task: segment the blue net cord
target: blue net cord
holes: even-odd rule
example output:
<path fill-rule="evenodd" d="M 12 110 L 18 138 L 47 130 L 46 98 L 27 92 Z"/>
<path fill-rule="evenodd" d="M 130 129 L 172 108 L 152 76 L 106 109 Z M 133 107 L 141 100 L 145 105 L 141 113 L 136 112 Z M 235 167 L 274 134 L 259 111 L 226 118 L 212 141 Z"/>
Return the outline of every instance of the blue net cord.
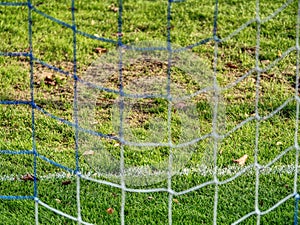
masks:
<path fill-rule="evenodd" d="M 36 198 L 38 197 L 37 170 L 37 156 L 38 154 L 36 146 L 35 121 L 35 109 L 34 104 L 35 106 L 34 95 L 34 71 L 33 67 L 34 61 L 33 54 L 32 33 L 32 9 L 31 0 L 27 0 L 28 12 L 28 39 L 29 49 L 30 69 L 30 88 L 31 106 L 32 128 L 32 146 L 34 157 L 33 165 L 34 183 L 34 197 Z"/>

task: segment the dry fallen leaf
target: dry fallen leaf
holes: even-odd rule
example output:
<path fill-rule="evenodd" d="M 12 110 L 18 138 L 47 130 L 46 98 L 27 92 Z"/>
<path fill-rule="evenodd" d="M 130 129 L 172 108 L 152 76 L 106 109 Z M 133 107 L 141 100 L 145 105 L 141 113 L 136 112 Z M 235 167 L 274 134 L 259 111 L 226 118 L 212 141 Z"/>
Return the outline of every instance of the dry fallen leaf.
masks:
<path fill-rule="evenodd" d="M 115 142 L 114 147 L 116 147 L 120 146 L 120 143 L 116 143 Z"/>
<path fill-rule="evenodd" d="M 109 214 L 112 214 L 114 211 L 114 209 L 110 207 L 111 208 L 109 208 L 105 211 Z"/>
<path fill-rule="evenodd" d="M 85 155 L 83 156 L 88 155 L 94 155 L 94 151 L 92 150 L 88 150 L 86 151 L 81 155 Z"/>
<path fill-rule="evenodd" d="M 242 166 L 244 166 L 246 161 L 248 157 L 248 156 L 246 153 L 245 155 L 238 159 L 232 161 Z"/>
<path fill-rule="evenodd" d="M 270 63 L 270 60 L 261 60 L 261 63 L 264 65 L 266 65 Z"/>
<path fill-rule="evenodd" d="M 54 76 L 47 76 L 44 78 L 44 82 L 46 85 L 55 86 L 57 84 L 54 78 L 52 77 Z"/>
<path fill-rule="evenodd" d="M 174 198 L 173 201 L 175 203 L 179 204 L 179 203 L 178 199 Z"/>
<path fill-rule="evenodd" d="M 108 52 L 107 51 L 107 49 L 99 47 L 98 47 L 94 49 L 95 52 L 100 54 Z"/>
<path fill-rule="evenodd" d="M 62 185 L 67 185 L 71 184 L 71 181 L 69 180 L 65 180 L 67 181 L 62 181 Z"/>
<path fill-rule="evenodd" d="M 229 62 L 226 64 L 229 68 L 236 69 L 239 67 L 231 62 Z"/>
<path fill-rule="evenodd" d="M 148 196 L 147 199 L 149 200 L 153 200 L 153 197 L 152 196 Z"/>
<path fill-rule="evenodd" d="M 124 34 L 119 32 L 117 33 L 113 33 L 112 36 L 122 37 L 123 35 Z"/>
<path fill-rule="evenodd" d="M 245 47 L 247 46 L 241 48 L 242 51 L 252 55 L 254 55 L 256 50 L 256 47 Z"/>
<path fill-rule="evenodd" d="M 22 175 L 21 180 L 28 181 L 34 181 L 34 176 L 30 174 L 27 174 L 23 176 Z M 38 178 L 35 179 L 38 181 Z"/>
<path fill-rule="evenodd" d="M 116 4 L 111 4 L 109 8 L 110 10 L 114 12 L 118 12 L 119 10 L 119 8 L 114 5 Z"/>

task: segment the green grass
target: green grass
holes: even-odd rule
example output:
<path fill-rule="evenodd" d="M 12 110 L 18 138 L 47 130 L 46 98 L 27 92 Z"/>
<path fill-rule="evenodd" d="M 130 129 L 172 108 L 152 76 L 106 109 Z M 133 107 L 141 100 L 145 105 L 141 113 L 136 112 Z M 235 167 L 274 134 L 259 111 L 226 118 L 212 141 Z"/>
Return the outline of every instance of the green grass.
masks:
<path fill-rule="evenodd" d="M 91 223 L 100 224 L 120 224 L 120 214 L 121 194 L 119 189 L 82 180 L 81 185 L 81 198 L 83 219 Z M 232 182 L 226 184 L 219 187 L 219 193 L 218 216 L 217 222 L 221 224 L 228 224 L 233 222 L 242 216 L 254 210 L 254 198 L 255 180 L 253 175 L 247 174 L 243 178 L 239 178 Z M 175 196 L 173 202 L 173 224 L 211 224 L 214 198 L 214 186 L 211 185 L 181 196 Z M 126 205 L 125 212 L 127 224 L 167 224 L 168 202 L 168 193 L 134 193 L 126 192 Z M 39 182 L 39 196 L 42 201 L 57 209 L 76 217 L 76 183 L 74 179 L 71 178 L 62 180 L 56 179 L 52 179 Z M 284 196 L 292 192 L 292 183 L 293 177 L 290 175 L 278 175 L 281 179 L 275 179 L 270 185 L 270 176 L 261 176 L 260 180 L 259 201 L 259 206 L 261 210 L 265 210 L 272 206 Z M 34 219 L 34 201 L 5 201 L 1 200 L 2 212 L 1 219 L 11 224 L 32 224 Z M 284 224 L 291 224 L 293 220 L 294 204 L 293 198 L 291 199 L 270 213 L 262 216 L 261 223 Z M 194 173 L 183 177 L 175 176 L 173 180 L 175 190 L 192 186 L 207 181 L 210 177 L 199 176 L 199 174 Z M 32 183 L 26 182 L 10 181 L 12 182 L 6 182 L 2 185 L 6 194 L 16 193 L 21 194 L 28 194 L 32 193 Z M 74 224 L 70 220 L 55 214 L 41 206 L 39 216 L 41 224 L 55 224 L 59 223 Z M 241 224 L 253 224 L 257 220 L 253 215 Z M 106 210 L 111 207 L 115 210 L 113 214 L 107 214 Z M 68 185 L 61 185 L 66 180 L 70 180 L 73 182 Z"/>
<path fill-rule="evenodd" d="M 222 89 L 220 115 L 217 131 L 222 134 L 230 132 L 240 123 L 255 114 L 256 90 L 256 73 L 252 74 L 231 88 L 225 88 L 255 66 L 255 50 L 257 43 L 256 23 L 253 23 L 234 36 L 218 45 L 217 81 Z M 166 31 L 167 1 L 124 1 L 122 40 L 126 44 L 148 41 L 166 42 Z M 73 69 L 73 31 L 47 19 L 33 11 L 32 31 L 33 53 L 36 58 L 71 73 Z M 157 98 L 129 102 L 130 111 L 125 111 L 125 139 L 134 142 L 168 141 L 167 128 L 168 101 Z M 176 46 L 185 46 L 212 37 L 214 14 L 214 2 L 190 0 L 172 5 L 171 40 Z M 36 104 L 52 114 L 69 121 L 73 121 L 73 79 L 34 62 L 34 96 Z M 265 117 L 295 95 L 297 53 L 293 51 L 271 68 L 261 74 L 258 108 L 260 116 Z M 35 110 L 35 140 L 38 153 L 69 168 L 75 168 L 74 135 L 73 128 Z M 189 102 L 178 102 L 172 106 L 171 132 L 173 142 L 177 144 L 211 132 L 213 116 L 211 94 L 205 93 L 192 97 Z M 291 100 L 279 113 L 261 122 L 259 126 L 258 161 L 261 165 L 266 165 L 294 143 L 296 118 L 296 100 Z M 266 68 L 291 47 L 295 46 L 297 3 L 294 2 L 272 19 L 261 24 L 259 56 L 259 67 Z M 120 224 L 120 215 L 122 194 L 120 189 L 81 179 L 81 208 L 83 221 L 98 224 Z M 218 186 L 217 224 L 229 224 L 255 210 L 255 171 L 252 169 L 241 176 L 227 183 Z M 59 178 L 42 178 L 64 171 L 38 158 L 37 165 L 39 199 L 52 207 L 76 217 L 77 213 L 76 198 L 76 182 L 74 176 Z M 30 106 L 18 105 L 0 105 L 0 150 L 32 150 L 32 114 Z M 77 0 L 75 8 L 77 30 L 109 39 L 117 40 L 118 6 L 114 1 L 89 2 Z M 183 195 L 172 197 L 173 224 L 212 224 L 214 205 L 215 185 L 209 185 Z M 294 174 L 275 170 L 295 164 L 295 149 L 285 154 L 271 166 L 273 172 L 259 174 L 258 206 L 261 211 L 267 210 L 279 201 L 294 192 Z M 256 121 L 252 120 L 218 142 L 217 165 L 221 171 L 233 169 L 237 171 L 244 169 L 232 161 L 248 154 L 245 167 L 255 163 Z M 125 224 L 168 224 L 168 192 L 136 193 L 126 192 Z M 189 154 L 184 156 L 186 160 L 183 164 L 174 157 L 174 169 L 189 169 L 189 174 L 175 175 L 172 179 L 172 189 L 179 192 L 213 179 L 212 175 L 199 172 L 202 165 L 212 168 L 212 140 L 206 139 L 188 147 L 179 149 Z M 86 142 L 87 146 L 80 145 L 80 166 L 83 173 L 102 171 L 114 173 L 119 171 L 120 147 L 117 141 L 102 139 L 80 133 L 80 138 Z M 0 100 L 31 100 L 30 88 L 29 59 L 25 57 L 0 57 Z M 27 7 L 0 7 L 0 52 L 12 52 L 29 51 Z M 33 155 L 9 155 L 1 154 L 0 161 L 0 195 L 33 195 L 33 182 L 20 180 L 22 176 L 33 171 Z M 87 111 L 83 127 L 114 136 L 118 134 L 119 122 L 119 113 L 116 107 L 118 95 L 99 90 L 96 97 L 85 93 L 94 108 L 93 112 Z M 255 18 L 255 2 L 236 0 L 219 2 L 218 25 L 217 35 L 221 38 L 225 38 L 248 21 Z M 151 171 L 161 170 L 164 161 L 168 161 L 169 147 L 124 147 L 125 168 L 150 165 Z M 77 34 L 77 49 L 78 77 L 86 79 L 89 66 L 106 52 L 111 53 L 117 50 L 114 44 L 90 39 Z M 0 200 L 1 224 L 34 224 L 34 200 L 15 201 Z M 132 65 L 125 62 L 123 70 L 125 89 L 142 77 L 158 79 L 166 75 L 167 63 L 139 61 Z M 172 80 L 179 93 L 191 94 L 211 83 L 210 77 L 204 81 L 201 75 L 196 80 L 181 68 L 189 69 L 184 63 L 178 68 L 172 68 Z M 70 0 L 45 2 L 32 1 L 38 10 L 67 23 L 72 23 Z M 289 224 L 293 222 L 294 202 L 293 197 L 260 218 L 260 224 Z M 214 55 L 214 42 L 210 41 L 191 49 L 212 72 Z M 44 224 L 75 224 L 77 223 L 54 213 L 39 205 L 39 223 Z M 281 0 L 271 2 L 263 0 L 260 4 L 260 16 L 262 21 L 283 4 Z M 98 78 L 103 85 L 118 90 L 118 71 L 114 71 L 108 76 Z M 193 120 L 180 114 L 182 108 L 191 113 L 196 109 L 198 117 Z M 167 187 L 166 178 L 158 182 L 141 188 Z M 85 150 L 94 150 L 99 161 L 91 161 L 92 156 L 83 157 Z M 258 218 L 254 214 L 240 224 L 255 224 Z M 219 173 L 218 180 L 224 181 L 233 175 Z M 15 180 L 1 180 L 4 176 L 15 177 Z M 116 210 L 111 215 L 105 211 L 110 207 Z M 197 68 L 188 72 L 199 73 Z M 67 185 L 63 185 L 63 181 L 72 181 Z M 101 177 L 112 182 L 113 178 Z M 110 155 L 116 160 L 110 162 Z"/>

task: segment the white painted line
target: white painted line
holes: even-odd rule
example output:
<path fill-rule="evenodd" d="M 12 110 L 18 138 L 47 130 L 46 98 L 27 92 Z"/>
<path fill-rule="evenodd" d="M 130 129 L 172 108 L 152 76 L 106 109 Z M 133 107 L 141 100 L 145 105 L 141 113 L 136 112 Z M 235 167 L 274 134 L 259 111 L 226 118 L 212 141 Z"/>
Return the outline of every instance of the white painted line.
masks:
<path fill-rule="evenodd" d="M 281 166 L 275 166 L 263 168 L 260 170 L 260 174 L 264 175 L 275 174 L 295 174 L 295 165 L 283 165 Z M 205 177 L 212 176 L 214 171 L 213 168 L 209 168 L 204 166 L 198 166 L 200 167 L 189 168 L 185 168 L 180 172 L 176 174 L 181 176 L 192 174 L 198 174 Z M 229 166 L 225 168 L 221 168 L 217 169 L 218 176 L 230 176 L 235 175 L 245 169 L 245 167 L 237 166 Z M 45 175 L 39 176 L 38 177 L 39 180 L 62 179 L 71 178 L 75 178 L 76 175 L 65 172 L 59 172 L 57 173 L 53 173 Z M 108 176 L 106 175 L 88 171 L 89 172 L 84 171 L 80 173 L 86 177 L 94 178 L 96 179 L 102 177 L 108 177 L 115 178 L 119 177 L 117 174 L 113 175 L 112 174 Z M 0 181 L 22 181 L 21 177 L 25 174 L 11 174 L 9 175 L 4 175 L 0 176 Z M 156 173 L 148 174 L 150 173 L 145 173 L 145 169 L 138 172 L 136 171 L 131 171 L 133 176 L 138 176 L 136 177 L 144 176 L 159 175 Z M 247 176 L 255 174 L 255 170 L 253 167 L 246 171 Z M 129 170 L 126 175 L 131 175 Z M 300 171 L 300 165 L 297 170 Z"/>

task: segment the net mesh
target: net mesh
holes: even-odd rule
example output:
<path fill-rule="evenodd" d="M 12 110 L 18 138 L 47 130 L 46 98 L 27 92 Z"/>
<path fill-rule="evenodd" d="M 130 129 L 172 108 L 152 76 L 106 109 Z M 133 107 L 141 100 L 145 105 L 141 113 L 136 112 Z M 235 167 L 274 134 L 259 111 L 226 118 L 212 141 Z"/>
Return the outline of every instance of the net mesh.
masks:
<path fill-rule="evenodd" d="M 217 224 L 220 205 L 219 200 L 222 186 L 249 174 L 254 178 L 254 208 L 236 220 L 231 224 L 238 224 L 255 215 L 257 224 L 260 224 L 261 218 L 292 198 L 295 198 L 294 224 L 297 224 L 299 195 L 297 194 L 298 156 L 298 128 L 299 98 L 298 94 L 299 78 L 299 5 L 297 11 L 298 15 L 293 15 L 297 21 L 295 42 L 265 67 L 261 67 L 261 28 L 296 2 L 290 0 L 273 10 L 267 17 L 261 18 L 260 0 L 255 3 L 255 16 L 225 37 L 218 37 L 219 2 L 215 1 L 214 10 L 213 31 L 210 37 L 183 47 L 172 44 L 172 19 L 175 15 L 172 10 L 173 4 L 180 4 L 184 1 L 169 0 L 166 5 L 166 29 L 165 42 L 151 41 L 141 42 L 129 45 L 123 43 L 123 0 L 119 1 L 118 6 L 114 9 L 118 14 L 117 34 L 115 39 L 109 39 L 81 31 L 76 24 L 77 7 L 74 0 L 69 3 L 72 18 L 70 22 L 65 22 L 42 11 L 29 0 L 28 2 L 0 2 L 0 6 L 11 7 L 24 7 L 28 9 L 27 21 L 28 25 L 28 50 L 21 52 L 0 52 L 1 57 L 29 58 L 30 84 L 30 100 L 1 100 L 0 105 L 28 105 L 31 109 L 31 150 L 0 150 L 0 155 L 29 155 L 33 157 L 33 196 L 1 195 L 0 199 L 11 200 L 23 200 L 30 199 L 35 202 L 35 223 L 39 223 L 40 205 L 62 216 L 78 222 L 80 224 L 92 224 L 82 219 L 81 185 L 84 180 L 121 189 L 120 224 L 126 224 L 126 196 L 130 193 L 147 193 L 164 192 L 168 194 L 168 223 L 173 224 L 174 197 L 188 194 L 209 186 L 214 188 L 212 224 Z M 69 71 L 43 61 L 35 55 L 32 38 L 34 25 L 32 18 L 35 14 L 41 16 L 71 32 L 70 39 L 73 43 L 73 62 Z M 73 120 L 65 119 L 48 111 L 36 103 L 35 84 L 36 86 L 35 67 L 38 64 L 73 79 Z M 46 203 L 39 196 L 38 175 L 37 170 L 40 160 L 44 161 L 76 176 L 76 195 L 77 209 L 76 216 L 65 213 Z M 37 146 L 36 127 L 37 111 L 74 129 L 75 151 L 74 157 L 75 167 L 69 167 L 41 154 Z M 222 87 L 218 84 L 217 76 L 221 59 L 220 49 L 222 44 L 228 42 L 248 27 L 252 27 L 256 30 L 254 54 L 255 58 L 255 66 L 237 79 Z M 260 163 L 260 126 L 288 106 L 291 102 L 295 102 L 296 111 L 293 140 L 293 145 L 283 150 L 265 165 Z M 295 62 L 295 94 L 266 115 L 262 115 L 260 108 L 263 75 L 292 53 L 296 53 Z M 232 172 L 228 178 L 220 180 L 223 170 L 219 170 L 218 157 L 222 141 L 249 123 L 255 123 L 253 163 Z M 290 193 L 267 209 L 261 211 L 259 194 L 260 186 L 260 175 L 286 155 L 294 150 L 293 178 L 293 187 Z M 222 93 L 232 89 L 254 75 L 254 111 L 239 123 L 233 126 L 227 132 L 224 128 L 224 107 Z M 78 76 L 77 52 L 79 45 L 77 40 L 80 35 L 89 39 L 116 45 L 116 49 L 95 61 L 93 65 L 88 68 L 83 76 Z M 198 172 L 204 174 L 210 174 L 211 179 L 188 188 L 176 191 L 172 182 L 174 175 L 181 175 L 189 172 L 187 165 L 201 140 L 207 140 Z M 110 133 L 105 132 L 106 127 L 97 126 L 97 102 L 109 97 L 113 101 Z M 208 105 L 212 110 L 210 129 L 203 131 L 199 127 L 199 110 L 192 99 L 202 94 L 206 95 Z M 209 42 L 213 42 L 213 64 L 211 68 L 205 60 L 193 54 L 191 50 Z M 151 160 L 151 153 L 147 164 L 130 163 L 127 159 L 129 154 L 146 155 L 151 152 L 158 156 L 164 154 L 161 160 Z M 80 155 L 85 156 L 85 160 L 98 173 L 99 178 L 83 173 L 80 164 Z M 139 130 L 140 121 L 134 121 L 138 113 L 143 113 L 143 119 L 148 121 L 146 132 Z M 188 87 L 184 87 L 175 79 L 179 73 L 193 83 Z M 147 186 L 166 181 L 165 187 L 153 188 Z M 175 121 L 181 125 L 177 135 L 174 125 Z M 140 112 L 146 108 L 152 108 L 154 113 Z M 150 68 L 153 73 L 148 75 L 145 69 Z M 164 111 L 155 111 L 160 107 L 168 109 Z"/>

